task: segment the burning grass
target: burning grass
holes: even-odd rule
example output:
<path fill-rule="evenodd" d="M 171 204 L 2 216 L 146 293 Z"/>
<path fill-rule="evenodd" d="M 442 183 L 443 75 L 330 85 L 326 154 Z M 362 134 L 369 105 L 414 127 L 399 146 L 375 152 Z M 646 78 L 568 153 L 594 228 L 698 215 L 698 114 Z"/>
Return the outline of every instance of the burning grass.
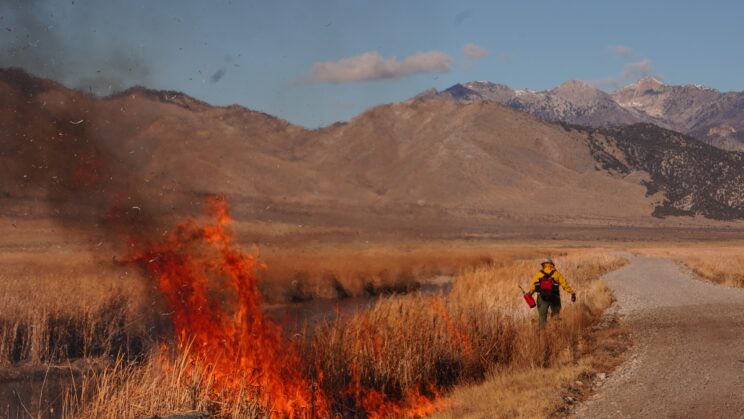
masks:
<path fill-rule="evenodd" d="M 43 242 L 44 238 L 54 237 L 53 227 L 38 223 L 22 226 L 33 233 L 11 238 L 16 229 L 2 231 L 5 238 L 11 237 L 10 249 L 0 255 L 0 367 L 23 364 L 43 368 L 50 363 L 65 363 L 70 359 L 97 357 L 115 358 L 119 351 L 127 351 L 129 359 L 149 350 L 156 341 L 158 335 L 169 330 L 167 310 L 155 304 L 151 282 L 138 267 L 111 263 L 109 248 L 97 246 L 93 253 L 80 241 Z M 426 279 L 440 275 L 455 275 L 464 269 L 484 263 L 503 264 L 518 258 L 536 257 L 549 251 L 531 248 L 487 248 L 448 243 L 404 246 L 387 244 L 318 247 L 305 250 L 291 249 L 285 253 L 274 249 L 262 250 L 261 258 L 272 265 L 258 272 L 260 289 L 270 303 L 340 298 L 359 295 L 382 295 L 416 290 Z"/>
<path fill-rule="evenodd" d="M 257 260 L 235 247 L 230 232 L 224 227 L 229 220 L 223 200 L 212 200 L 213 223 L 201 225 L 189 219 L 160 243 L 136 244 L 132 261 L 143 265 L 155 281 L 171 314 L 176 342 L 137 373 L 129 373 L 117 364 L 112 370 L 84 379 L 82 397 L 71 397 L 67 412 L 77 417 L 116 417 L 160 413 L 164 409 L 201 408 L 214 415 L 266 415 L 278 417 L 325 417 L 331 415 L 377 417 L 426 415 L 445 407 L 441 394 L 459 383 L 481 381 L 497 367 L 521 365 L 545 367 L 564 358 L 576 359 L 578 346 L 588 327 L 611 302 L 607 289 L 592 279 L 619 264 L 619 259 L 606 256 L 597 261 L 598 253 L 566 259 L 564 270 L 584 292 L 585 302 L 566 310 L 562 322 L 538 334 L 523 310 L 516 309 L 512 303 L 499 303 L 498 295 L 507 294 L 518 300 L 516 285 L 533 274 L 535 263 L 493 264 L 461 275 L 449 296 L 412 295 L 383 298 L 372 308 L 352 316 L 310 326 L 291 340 L 282 335 L 280 327 L 263 316 L 256 275 Z M 159 387 L 165 385 L 184 386 L 192 391 L 141 393 L 132 389 Z M 161 354 L 176 351 L 176 361 Z M 144 396 L 146 400 L 130 403 Z"/>
<path fill-rule="evenodd" d="M 424 416 L 439 410 L 462 412 L 463 384 L 485 382 L 484 386 L 520 379 L 525 369 L 535 376 L 547 375 L 560 384 L 586 370 L 583 357 L 592 351 L 589 327 L 613 300 L 604 283 L 594 280 L 599 275 L 621 265 L 621 260 L 596 252 L 585 252 L 563 258 L 559 263 L 578 289 L 580 302 L 566 307 L 560 320 L 542 334 L 537 333 L 531 314 L 522 305 L 515 284 L 525 282 L 525 275 L 534 271 L 534 262 L 517 262 L 511 265 L 479 267 L 460 276 L 449 296 L 412 295 L 381 298 L 374 306 L 351 317 L 316 324 L 287 344 L 298 348 L 303 367 L 300 379 L 318 404 L 309 403 L 299 416 L 322 416 L 320 399 L 324 398 L 332 413 L 344 416 L 367 415 L 371 417 Z M 189 354 L 195 342 L 172 359 L 156 353 L 142 366 L 127 366 L 120 363 L 109 370 L 86 378 L 82 385 L 88 398 L 70 400 L 69 411 L 78 417 L 129 417 L 195 409 L 221 416 L 260 416 L 273 413 L 281 417 L 279 409 L 256 403 L 262 399 L 250 391 L 262 391 L 243 376 L 237 388 L 239 398 L 225 393 L 214 364 L 208 365 L 209 358 L 197 361 Z M 515 401 L 490 399 L 490 408 L 500 410 Z M 458 390 L 448 399 L 444 393 L 457 386 Z M 555 409 L 554 400 L 541 409 Z M 502 294 L 512 295 L 501 299 Z"/>

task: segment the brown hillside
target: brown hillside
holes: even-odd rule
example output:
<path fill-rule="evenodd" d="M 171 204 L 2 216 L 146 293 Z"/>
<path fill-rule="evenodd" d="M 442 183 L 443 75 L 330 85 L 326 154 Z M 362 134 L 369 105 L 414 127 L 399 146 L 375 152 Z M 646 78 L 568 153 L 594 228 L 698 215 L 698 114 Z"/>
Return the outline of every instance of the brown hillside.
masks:
<path fill-rule="evenodd" d="M 531 116 L 492 102 L 464 103 L 444 100 L 414 100 L 402 103 L 377 107 L 353 119 L 350 123 L 319 132 L 315 140 L 303 147 L 304 159 L 327 178 L 336 177 L 375 194 L 375 201 L 389 203 L 425 203 L 451 208 L 466 208 L 478 211 L 494 211 L 525 215 L 530 214 L 572 216 L 644 217 L 650 214 L 652 200 L 647 198 L 637 176 L 622 178 L 598 171 L 586 143 L 586 135 L 577 131 L 570 133 L 559 126 L 541 122 Z"/>
<path fill-rule="evenodd" d="M 0 79 L 0 162 L 8 168 L 0 182 L 3 215 L 61 215 L 91 225 L 110 215 L 110 207 L 123 208 L 125 216 L 136 219 L 195 213 L 204 193 L 227 193 L 239 218 L 263 226 L 280 224 L 287 235 L 312 226 L 340 231 L 392 232 L 402 234 L 463 235 L 498 234 L 524 226 L 533 228 L 558 222 L 564 225 L 700 225 L 700 218 L 683 218 L 661 221 L 650 216 L 664 196 L 667 178 L 654 178 L 661 189 L 651 191 L 644 185 L 655 165 L 623 164 L 625 151 L 585 130 L 550 124 L 494 102 L 465 103 L 448 100 L 414 100 L 374 108 L 345 123 L 310 131 L 274 117 L 237 106 L 214 107 L 177 92 L 153 91 L 137 87 L 103 100 L 14 70 L 1 70 Z M 652 151 L 644 159 L 656 158 Z"/>

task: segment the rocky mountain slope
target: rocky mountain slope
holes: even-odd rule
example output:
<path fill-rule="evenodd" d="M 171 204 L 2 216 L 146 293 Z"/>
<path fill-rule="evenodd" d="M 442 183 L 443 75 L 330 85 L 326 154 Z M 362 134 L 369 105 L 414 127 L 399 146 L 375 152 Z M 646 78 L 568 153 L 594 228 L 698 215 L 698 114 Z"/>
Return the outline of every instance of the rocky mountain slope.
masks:
<path fill-rule="evenodd" d="M 744 205 L 744 153 L 726 151 L 699 142 L 676 132 L 660 128 L 651 124 L 637 124 L 626 127 L 598 129 L 579 128 L 589 136 L 592 152 L 603 168 L 625 174 L 641 170 L 650 177 L 642 181 L 649 195 L 662 193 L 665 199 L 653 210 L 655 216 L 700 214 L 710 218 L 725 219 L 741 218 Z"/>
<path fill-rule="evenodd" d="M 424 92 L 420 97 L 426 98 L 439 97 L 467 102 L 480 101 L 495 101 L 519 110 L 523 110 L 547 121 L 558 121 L 595 127 L 611 127 L 646 122 L 691 135 L 695 138 L 723 149 L 744 150 L 744 92 L 723 93 L 700 85 L 673 86 L 667 85 L 652 77 L 647 77 L 609 94 L 580 81 L 569 81 L 553 89 L 544 91 L 516 90 L 504 85 L 480 81 L 455 85 L 441 92 L 433 91 Z"/>
<path fill-rule="evenodd" d="M 634 112 L 626 110 L 621 106 L 608 94 L 579 81 L 569 81 L 553 89 L 545 91 L 535 91 L 527 89 L 512 89 L 508 86 L 482 81 L 476 81 L 468 83 L 455 85 L 441 92 L 427 91 L 418 98 L 428 98 L 437 97 L 457 100 L 465 102 L 492 101 L 504 104 L 515 109 L 525 111 L 547 121 L 562 121 L 570 123 L 591 126 L 613 126 L 624 125 L 639 122 L 639 118 Z"/>
<path fill-rule="evenodd" d="M 698 139 L 723 149 L 744 150 L 744 92 L 729 92 L 725 93 L 700 85 L 673 86 L 664 84 L 653 78 L 645 78 L 612 93 L 613 99 L 624 108 L 635 111 L 640 115 L 650 118 L 652 122 L 663 125 L 680 132 L 689 134 Z"/>
<path fill-rule="evenodd" d="M 1 216 L 33 216 L 44 206 L 57 216 L 89 222 L 111 216 L 112 205 L 132 217 L 193 213 L 206 193 L 226 194 L 242 219 L 308 225 L 363 226 L 367 229 L 455 235 L 500 231 L 517 226 L 567 225 L 700 225 L 708 219 L 744 219 L 744 171 L 741 154 L 717 149 L 675 132 L 648 125 L 595 129 L 545 122 L 492 101 L 420 99 L 375 107 L 349 121 L 310 131 L 274 117 L 237 106 L 214 107 L 179 93 L 135 88 L 107 98 L 97 98 L 15 70 L 1 70 L 0 75 L 0 164 L 5 168 L 0 179 Z M 88 212 L 97 217 L 86 221 Z"/>

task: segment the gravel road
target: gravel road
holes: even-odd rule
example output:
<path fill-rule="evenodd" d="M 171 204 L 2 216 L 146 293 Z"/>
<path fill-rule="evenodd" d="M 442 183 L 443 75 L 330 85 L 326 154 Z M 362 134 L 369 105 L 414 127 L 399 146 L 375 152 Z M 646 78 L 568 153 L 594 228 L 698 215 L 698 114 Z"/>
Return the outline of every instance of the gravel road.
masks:
<path fill-rule="evenodd" d="M 625 363 L 607 378 L 598 392 L 575 411 L 576 416 L 582 418 L 744 418 L 744 289 L 729 288 L 698 280 L 670 260 L 624 255 L 631 261 L 628 265 L 603 277 L 615 292 L 619 312 L 631 328 L 634 344 Z"/>

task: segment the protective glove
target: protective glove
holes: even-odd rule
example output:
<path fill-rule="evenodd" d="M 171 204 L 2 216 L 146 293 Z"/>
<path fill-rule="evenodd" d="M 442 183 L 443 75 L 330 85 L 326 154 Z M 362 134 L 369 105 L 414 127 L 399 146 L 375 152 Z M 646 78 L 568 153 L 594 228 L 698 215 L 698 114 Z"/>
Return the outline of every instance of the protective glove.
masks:
<path fill-rule="evenodd" d="M 573 293 L 571 295 L 571 300 L 572 302 L 576 302 L 576 295 L 577 294 Z"/>

